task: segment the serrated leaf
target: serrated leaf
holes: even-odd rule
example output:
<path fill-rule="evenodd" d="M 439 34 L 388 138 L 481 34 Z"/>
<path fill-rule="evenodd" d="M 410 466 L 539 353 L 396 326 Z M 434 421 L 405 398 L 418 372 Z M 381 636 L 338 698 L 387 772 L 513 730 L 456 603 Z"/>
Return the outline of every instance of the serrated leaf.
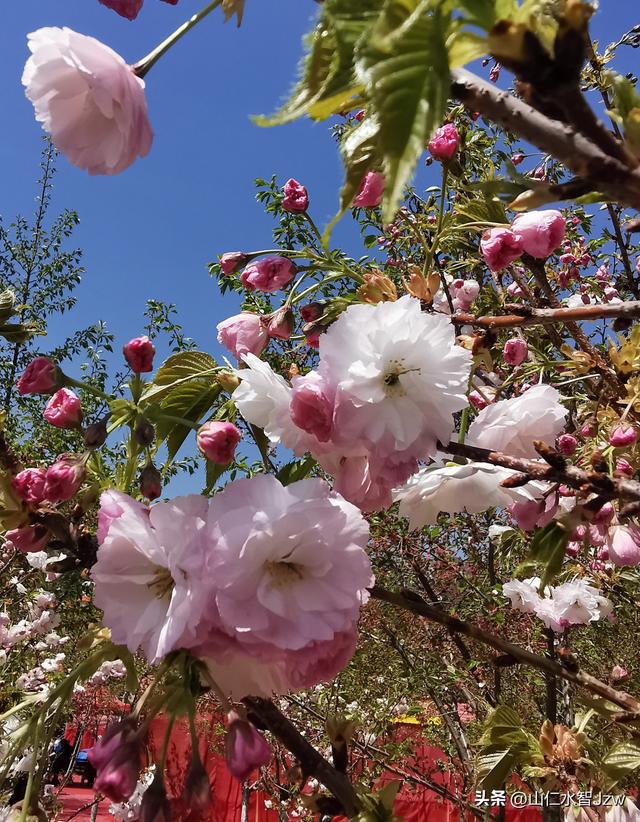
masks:
<path fill-rule="evenodd" d="M 205 482 L 204 494 L 210 494 L 215 486 L 219 478 L 225 474 L 230 468 L 233 463 L 222 465 L 208 461 L 206 462 Z"/>
<path fill-rule="evenodd" d="M 477 758 L 477 776 L 479 785 L 486 790 L 491 790 L 503 785 L 515 768 L 517 764 L 518 758 L 511 749 L 507 749 L 494 752 L 480 754 Z"/>
<path fill-rule="evenodd" d="M 287 485 L 305 478 L 317 464 L 315 458 L 308 456 L 300 460 L 296 460 L 286 464 L 278 471 L 277 478 L 283 485 Z"/>
<path fill-rule="evenodd" d="M 420 0 L 412 12 L 402 0 L 387 0 L 384 10 L 369 36 L 361 41 L 357 49 L 356 66 L 358 74 L 364 80 L 370 112 L 379 122 L 379 145 L 383 156 L 386 182 L 383 206 L 383 220 L 388 223 L 392 220 L 405 187 L 413 175 L 416 163 L 434 129 L 441 124 L 445 114 L 450 84 L 445 22 L 439 10 L 434 10 L 432 0 Z"/>
<path fill-rule="evenodd" d="M 210 384 L 214 383 L 214 376 L 218 366 L 213 357 L 206 353 L 197 351 L 185 351 L 170 356 L 158 370 L 152 382 L 142 396 L 141 401 L 158 400 L 170 393 L 175 387 L 193 380 L 205 380 Z"/>
<path fill-rule="evenodd" d="M 222 388 L 216 384 L 209 385 L 199 380 L 195 380 L 174 386 L 169 394 L 163 397 L 160 409 L 160 414 L 181 418 L 195 425 L 208 415 L 218 398 Z M 192 426 L 180 423 L 170 419 L 163 419 L 161 415 L 156 425 L 157 438 L 159 442 L 166 440 L 169 461 L 173 459 L 186 438 L 192 432 Z"/>
<path fill-rule="evenodd" d="M 517 570 L 517 575 L 528 573 L 532 567 L 536 569 L 541 579 L 540 586 L 541 593 L 562 568 L 564 559 L 566 546 L 569 540 L 569 533 L 556 522 L 551 522 L 544 528 L 536 530 L 533 538 L 529 555 Z"/>
<path fill-rule="evenodd" d="M 109 426 L 111 430 L 128 424 L 134 419 L 136 412 L 134 405 L 128 400 L 120 398 L 111 401 L 109 404 L 111 415 L 109 421 Z"/>
<path fill-rule="evenodd" d="M 640 767 L 640 741 L 630 740 L 618 743 L 612 747 L 604 757 L 602 763 L 608 774 L 618 779 L 622 778 Z"/>

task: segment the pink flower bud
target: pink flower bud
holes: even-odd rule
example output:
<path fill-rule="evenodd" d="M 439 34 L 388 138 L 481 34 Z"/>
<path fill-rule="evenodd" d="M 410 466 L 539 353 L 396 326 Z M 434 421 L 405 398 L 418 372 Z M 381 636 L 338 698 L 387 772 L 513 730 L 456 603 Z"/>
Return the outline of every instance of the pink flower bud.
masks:
<path fill-rule="evenodd" d="M 217 341 L 225 347 L 240 360 L 244 354 L 251 353 L 256 355 L 260 354 L 267 344 L 269 339 L 267 330 L 263 326 L 261 319 L 258 315 L 248 312 L 244 312 L 226 319 L 217 325 Z"/>
<path fill-rule="evenodd" d="M 267 326 L 268 335 L 273 338 L 286 340 L 290 338 L 294 329 L 294 316 L 292 310 L 284 307 L 273 313 L 268 319 Z"/>
<path fill-rule="evenodd" d="M 134 20 L 138 14 L 143 5 L 144 0 L 98 0 L 101 4 L 115 11 L 120 15 L 130 20 Z"/>
<path fill-rule="evenodd" d="M 483 233 L 480 245 L 480 250 L 490 270 L 495 272 L 506 268 L 509 264 L 522 255 L 523 247 L 521 239 L 507 227 L 495 227 Z"/>
<path fill-rule="evenodd" d="M 31 504 L 38 504 L 42 502 L 46 499 L 45 489 L 46 473 L 42 468 L 28 468 L 18 473 L 12 480 L 12 485 L 16 493 L 21 500 Z"/>
<path fill-rule="evenodd" d="M 222 272 L 226 275 L 230 275 L 234 273 L 246 263 L 249 258 L 248 255 L 242 252 L 225 252 L 220 258 L 220 265 Z"/>
<path fill-rule="evenodd" d="M 595 436 L 597 429 L 595 425 L 592 421 L 587 421 L 581 426 L 580 431 L 580 435 L 587 438 Z"/>
<path fill-rule="evenodd" d="M 320 330 L 313 330 L 305 333 L 305 342 L 311 347 L 315 349 L 319 349 L 320 345 Z"/>
<path fill-rule="evenodd" d="M 543 259 L 547 257 L 561 244 L 565 234 L 566 226 L 566 220 L 558 210 L 545 210 L 519 214 L 512 223 L 512 230 L 519 239 L 525 252 L 533 257 Z"/>
<path fill-rule="evenodd" d="M 42 551 L 46 546 L 50 537 L 49 531 L 43 526 L 37 525 L 35 526 L 28 526 L 8 531 L 5 534 L 6 544 L 23 553 L 30 553 Z"/>
<path fill-rule="evenodd" d="M 62 375 L 59 369 L 51 360 L 46 357 L 40 356 L 31 361 L 17 382 L 18 393 L 22 395 L 31 394 L 53 394 L 62 384 Z"/>
<path fill-rule="evenodd" d="M 562 434 L 557 439 L 556 446 L 559 453 L 565 456 L 570 456 L 574 454 L 576 450 L 578 442 L 574 436 L 570 434 Z"/>
<path fill-rule="evenodd" d="M 625 423 L 621 423 L 613 429 L 609 436 L 609 444 L 615 447 L 624 447 L 633 444 L 637 438 L 637 433 L 634 427 Z"/>
<path fill-rule="evenodd" d="M 53 502 L 59 502 L 68 500 L 76 494 L 82 484 L 85 474 L 85 465 L 83 459 L 67 454 L 59 457 L 46 471 L 45 490 L 46 500 Z"/>
<path fill-rule="evenodd" d="M 520 285 L 516 282 L 511 282 L 506 290 L 508 294 L 512 297 L 523 297 L 524 293 Z"/>
<path fill-rule="evenodd" d="M 528 344 L 523 338 L 515 337 L 508 340 L 505 344 L 503 350 L 503 356 L 506 363 L 513 366 L 517 366 L 521 364 L 527 359 L 528 353 Z"/>
<path fill-rule="evenodd" d="M 581 545 L 579 542 L 571 541 L 567 543 L 565 550 L 566 554 L 571 557 L 576 557 L 580 554 L 581 550 Z"/>
<path fill-rule="evenodd" d="M 314 302 L 301 306 L 299 310 L 302 320 L 307 323 L 313 322 L 323 315 L 324 311 L 323 306 L 319 303 Z"/>
<path fill-rule="evenodd" d="M 640 564 L 640 528 L 634 525 L 626 526 L 617 525 L 610 528 L 609 531 L 607 544 L 609 551 L 609 558 L 616 566 L 634 566 Z"/>
<path fill-rule="evenodd" d="M 225 465 L 233 460 L 236 448 L 241 439 L 241 434 L 238 428 L 230 422 L 222 421 L 209 421 L 202 425 L 197 433 L 197 445 L 202 454 L 210 461 L 216 464 Z"/>
<path fill-rule="evenodd" d="M 617 664 L 612 667 L 610 676 L 612 680 L 620 681 L 626 679 L 629 675 L 627 670 L 623 667 Z"/>
<path fill-rule="evenodd" d="M 321 442 L 326 442 L 330 440 L 333 427 L 333 416 L 334 406 L 332 394 L 322 377 L 316 372 L 311 372 L 305 376 L 295 377 L 292 381 L 293 390 L 291 394 L 290 407 L 291 417 L 295 425 L 304 431 L 315 436 Z"/>
<path fill-rule="evenodd" d="M 521 152 L 516 152 L 518 153 L 514 153 L 511 157 L 511 161 L 514 166 L 517 166 L 521 164 L 525 159 L 525 155 Z"/>
<path fill-rule="evenodd" d="M 606 302 L 611 302 L 615 298 L 619 296 L 619 292 L 615 287 L 611 286 L 604 287 L 603 294 Z"/>
<path fill-rule="evenodd" d="M 491 69 L 489 73 L 489 78 L 491 82 L 495 82 L 499 79 L 501 67 L 497 62 Z"/>
<path fill-rule="evenodd" d="M 236 712 L 232 711 L 228 715 L 229 723 L 225 737 L 225 758 L 228 768 L 232 775 L 240 781 L 246 780 L 256 768 L 268 764 L 272 756 L 272 751 L 266 740 L 254 727 L 249 721 L 240 718 Z"/>
<path fill-rule="evenodd" d="M 383 174 L 379 172 L 367 172 L 361 182 L 357 193 L 353 201 L 353 206 L 360 208 L 372 208 L 378 206 L 382 199 L 385 186 L 385 178 Z"/>
<path fill-rule="evenodd" d="M 152 371 L 155 352 L 155 348 L 147 336 L 140 336 L 129 341 L 123 348 L 123 354 L 129 366 L 134 373 L 147 373 Z"/>
<path fill-rule="evenodd" d="M 605 546 L 605 547 L 598 548 L 597 553 L 597 559 L 598 559 L 604 562 L 609 561 L 610 557 L 609 549 Z"/>
<path fill-rule="evenodd" d="M 458 150 L 460 143 L 460 138 L 455 125 L 451 123 L 447 123 L 436 130 L 432 138 L 428 144 L 428 149 L 434 159 L 444 163 L 450 161 L 455 155 Z"/>
<path fill-rule="evenodd" d="M 160 472 L 150 461 L 142 471 L 140 475 L 140 493 L 151 501 L 159 498 L 162 493 L 162 478 Z"/>
<path fill-rule="evenodd" d="M 274 293 L 285 287 L 295 276 L 295 266 L 291 260 L 282 256 L 275 255 L 261 258 L 249 264 L 241 273 L 240 280 L 249 291 L 257 290 L 264 293 Z"/>
<path fill-rule="evenodd" d="M 294 213 L 304 212 L 308 209 L 309 199 L 306 187 L 291 177 L 284 185 L 283 190 L 282 208 L 286 211 Z"/>
<path fill-rule="evenodd" d="M 608 524 L 613 518 L 615 514 L 615 510 L 611 502 L 606 502 L 593 516 L 592 522 L 598 524 Z"/>
<path fill-rule="evenodd" d="M 460 310 L 464 311 L 468 310 L 479 294 L 480 286 L 476 280 L 463 280 L 455 292 L 454 307 Z"/>
<path fill-rule="evenodd" d="M 480 411 L 487 407 L 488 403 L 486 399 L 477 391 L 473 389 L 470 393 L 468 397 L 470 403 L 476 410 Z"/>
<path fill-rule="evenodd" d="M 45 407 L 43 415 L 45 420 L 55 427 L 66 429 L 79 427 L 82 420 L 82 415 L 80 399 L 74 392 L 66 388 L 61 388 L 49 399 Z"/>
<path fill-rule="evenodd" d="M 622 458 L 618 458 L 616 461 L 615 471 L 630 477 L 635 473 L 632 466 L 626 459 Z"/>
<path fill-rule="evenodd" d="M 103 794 L 116 803 L 126 802 L 132 795 L 136 787 L 141 765 L 141 756 L 144 744 L 144 738 L 131 719 L 116 720 L 108 725 L 103 735 L 90 750 L 88 756 L 90 762 L 97 773 L 94 785 L 96 791 Z"/>

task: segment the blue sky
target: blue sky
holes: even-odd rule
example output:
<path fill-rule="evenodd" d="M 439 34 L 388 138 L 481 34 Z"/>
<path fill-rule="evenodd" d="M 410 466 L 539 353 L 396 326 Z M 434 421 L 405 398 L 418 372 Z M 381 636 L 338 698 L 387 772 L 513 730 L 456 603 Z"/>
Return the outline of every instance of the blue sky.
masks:
<path fill-rule="evenodd" d="M 221 353 L 215 339 L 215 323 L 237 310 L 237 296 L 220 297 L 205 264 L 223 251 L 267 247 L 272 225 L 254 199 L 254 177 L 295 177 L 309 186 L 312 216 L 321 226 L 334 214 L 342 171 L 327 125 L 305 121 L 279 128 L 261 129 L 252 124 L 248 114 L 272 112 L 291 86 L 301 51 L 301 37 L 309 28 L 318 6 L 311 0 L 247 0 L 244 26 L 224 25 L 217 10 L 186 37 L 147 75 L 147 94 L 155 141 L 150 155 L 117 177 L 89 177 L 60 158 L 53 211 L 68 207 L 78 210 L 81 222 L 74 241 L 84 249 L 85 278 L 78 292 L 79 305 L 64 324 L 51 327 L 52 346 L 61 332 L 103 318 L 115 334 L 118 346 L 140 331 L 145 300 L 149 297 L 176 303 L 187 332 L 214 355 Z M 66 26 L 102 40 L 132 62 L 141 58 L 205 2 L 201 0 L 181 0 L 175 7 L 157 0 L 147 0 L 138 20 L 130 23 L 94 0 L 22 0 L 6 9 L 0 31 L 0 95 L 4 125 L 0 139 L 0 213 L 5 218 L 32 211 L 42 133 L 19 81 L 27 55 L 26 33 L 43 26 Z M 608 43 L 637 23 L 636 0 L 605 0 L 593 26 L 594 36 Z M 626 48 L 620 50 L 619 71 L 636 69 L 638 51 Z M 334 234 L 334 242 L 353 244 L 348 217 Z M 363 252 L 354 244 L 355 255 Z"/>

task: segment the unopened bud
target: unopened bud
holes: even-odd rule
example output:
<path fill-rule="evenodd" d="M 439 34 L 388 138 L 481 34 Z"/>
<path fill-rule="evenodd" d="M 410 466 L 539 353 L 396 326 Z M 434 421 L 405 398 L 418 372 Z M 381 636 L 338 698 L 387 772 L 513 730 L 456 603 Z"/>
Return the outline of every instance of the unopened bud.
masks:
<path fill-rule="evenodd" d="M 84 444 L 87 449 L 95 449 L 101 447 L 105 442 L 108 436 L 107 425 L 108 416 L 100 420 L 87 426 L 84 432 Z"/>
<path fill-rule="evenodd" d="M 390 278 L 378 271 L 370 271 L 364 273 L 364 282 L 358 290 L 358 296 L 366 303 L 375 304 L 385 301 L 394 301 L 398 299 L 396 286 Z"/>
<path fill-rule="evenodd" d="M 196 750 L 194 751 L 188 772 L 185 781 L 185 799 L 190 810 L 206 811 L 210 806 L 212 802 L 212 794 L 208 775 Z"/>
<path fill-rule="evenodd" d="M 141 447 L 146 447 L 150 445 L 154 442 L 156 435 L 155 426 L 143 417 L 140 417 L 136 425 L 134 433 L 136 440 Z"/>
<path fill-rule="evenodd" d="M 162 478 L 160 472 L 150 461 L 142 471 L 140 477 L 140 491 L 145 497 L 152 501 L 160 497 L 162 493 Z"/>
<path fill-rule="evenodd" d="M 240 384 L 240 380 L 232 371 L 222 371 L 217 376 L 217 381 L 223 390 L 232 393 Z"/>

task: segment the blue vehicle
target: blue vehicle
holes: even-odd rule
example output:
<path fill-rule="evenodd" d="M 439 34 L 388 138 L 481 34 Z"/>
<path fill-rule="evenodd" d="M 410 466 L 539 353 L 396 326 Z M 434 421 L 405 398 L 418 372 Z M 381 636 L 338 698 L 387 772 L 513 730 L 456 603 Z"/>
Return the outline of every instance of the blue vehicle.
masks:
<path fill-rule="evenodd" d="M 80 776 L 82 784 L 86 783 L 89 787 L 93 786 L 96 775 L 96 771 L 91 764 L 88 758 L 90 747 L 79 751 L 76 756 L 73 769 L 73 773 Z"/>

